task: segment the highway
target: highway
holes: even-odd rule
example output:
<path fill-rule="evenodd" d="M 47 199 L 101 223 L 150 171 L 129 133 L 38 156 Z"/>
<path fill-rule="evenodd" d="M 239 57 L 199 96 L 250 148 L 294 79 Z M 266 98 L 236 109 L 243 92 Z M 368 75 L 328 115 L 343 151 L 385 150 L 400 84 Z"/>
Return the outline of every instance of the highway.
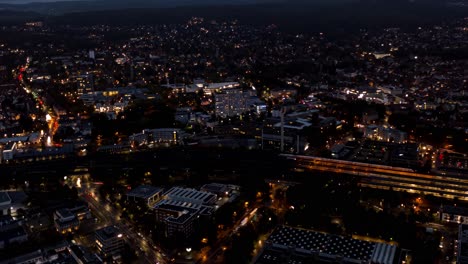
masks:
<path fill-rule="evenodd" d="M 410 169 L 404 168 L 380 165 L 364 163 L 330 159 L 309 156 L 286 154 L 280 154 L 286 158 L 295 161 L 295 168 L 299 171 L 305 170 L 310 171 L 318 171 L 329 172 L 359 176 L 359 186 L 388 190 L 392 189 L 396 191 L 406 191 L 412 193 L 418 193 L 422 192 L 436 196 L 451 199 L 457 198 L 461 200 L 468 200 L 468 178 L 455 177 L 446 175 L 434 175 L 417 173 Z"/>

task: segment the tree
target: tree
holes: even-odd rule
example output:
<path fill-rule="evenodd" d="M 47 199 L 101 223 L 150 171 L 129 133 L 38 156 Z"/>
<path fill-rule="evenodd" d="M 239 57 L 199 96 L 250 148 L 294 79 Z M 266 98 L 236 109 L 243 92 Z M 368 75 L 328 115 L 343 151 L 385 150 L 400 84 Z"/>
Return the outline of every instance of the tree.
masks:
<path fill-rule="evenodd" d="M 227 264 L 236 264 L 249 263 L 251 259 L 251 254 L 254 247 L 254 243 L 258 236 L 258 235 L 254 228 L 251 224 L 247 224 L 247 225 L 239 229 L 238 233 L 234 237 L 232 243 L 231 248 L 225 252 L 225 259 Z"/>
<path fill-rule="evenodd" d="M 31 117 L 25 114 L 21 114 L 20 116 L 19 123 L 20 127 L 25 131 L 31 131 L 33 128 L 33 121 Z"/>

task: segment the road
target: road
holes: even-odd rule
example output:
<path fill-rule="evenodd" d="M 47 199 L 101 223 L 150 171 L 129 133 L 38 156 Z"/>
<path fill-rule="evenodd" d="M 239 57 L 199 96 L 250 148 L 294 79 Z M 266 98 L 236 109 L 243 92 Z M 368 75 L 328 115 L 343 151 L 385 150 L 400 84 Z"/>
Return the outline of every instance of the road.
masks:
<path fill-rule="evenodd" d="M 122 233 L 128 245 L 136 252 L 141 252 L 140 261 L 144 260 L 145 263 L 156 264 L 163 264 L 169 262 L 162 250 L 156 246 L 153 242 L 136 231 L 134 229 L 130 223 L 124 219 L 120 218 L 121 213 L 115 208 L 105 201 L 98 198 L 98 186 L 89 181 L 89 177 L 86 177 L 86 173 L 81 175 L 79 184 L 78 185 L 75 179 L 74 183 L 78 190 L 81 198 L 87 202 L 89 207 L 93 213 L 100 221 L 98 228 L 111 225 L 116 226 Z"/>
<path fill-rule="evenodd" d="M 436 196 L 451 199 L 457 198 L 461 200 L 468 200 L 468 178 L 455 177 L 450 175 L 433 175 L 414 172 L 410 169 L 380 165 L 330 159 L 308 156 L 286 154 L 282 154 L 283 157 L 295 161 L 295 169 L 301 171 L 305 170 L 329 172 L 359 176 L 359 186 L 388 190 L 391 189 L 398 191 L 406 191 L 412 193 L 417 193 L 422 192 Z"/>
<path fill-rule="evenodd" d="M 49 137 L 47 144 L 52 144 L 52 139 L 58 128 L 58 117 L 54 112 L 52 107 L 47 105 L 40 97 L 37 91 L 33 89 L 25 82 L 23 77 L 23 73 L 29 66 L 29 62 L 25 62 L 27 63 L 23 66 L 19 66 L 19 71 L 16 75 L 21 86 L 26 92 L 32 94 L 37 104 L 39 104 L 46 117 L 46 120 L 48 124 L 48 130 L 45 135 Z"/>
<path fill-rule="evenodd" d="M 202 263 L 216 263 L 217 257 L 220 253 L 226 249 L 225 245 L 226 245 L 233 235 L 236 234 L 237 230 L 248 223 L 251 219 L 256 213 L 259 207 L 255 206 L 245 212 L 245 213 L 231 228 L 224 230 L 218 234 L 218 238 L 216 243 L 211 249 L 198 259 L 195 263 L 199 264 Z"/>

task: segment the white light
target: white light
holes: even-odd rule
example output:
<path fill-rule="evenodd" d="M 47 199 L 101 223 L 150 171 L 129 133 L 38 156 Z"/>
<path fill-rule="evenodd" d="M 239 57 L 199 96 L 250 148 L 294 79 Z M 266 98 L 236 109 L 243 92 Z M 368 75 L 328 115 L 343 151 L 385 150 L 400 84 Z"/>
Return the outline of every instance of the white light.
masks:
<path fill-rule="evenodd" d="M 187 253 L 188 252 L 191 252 L 193 250 L 190 248 L 186 248 Z"/>
<path fill-rule="evenodd" d="M 46 121 L 49 122 L 52 118 L 49 113 L 48 115 L 47 113 L 46 117 Z"/>
<path fill-rule="evenodd" d="M 120 238 L 124 235 L 121 234 L 118 234 L 117 237 Z"/>

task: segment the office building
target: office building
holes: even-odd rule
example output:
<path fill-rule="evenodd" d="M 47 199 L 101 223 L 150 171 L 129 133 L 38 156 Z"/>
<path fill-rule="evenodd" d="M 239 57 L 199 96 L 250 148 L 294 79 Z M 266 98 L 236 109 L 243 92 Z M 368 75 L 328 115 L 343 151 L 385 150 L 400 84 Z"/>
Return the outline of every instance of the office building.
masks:
<path fill-rule="evenodd" d="M 27 195 L 24 192 L 20 191 L 0 191 L 0 215 L 10 215 L 15 216 L 18 209 L 22 209 L 26 206 L 22 203 L 27 199 Z"/>
<path fill-rule="evenodd" d="M 79 264 L 99 264 L 104 263 L 102 259 L 96 254 L 91 252 L 84 247 L 83 246 L 75 245 L 75 244 L 68 247 L 68 251 L 72 257 L 75 262 Z"/>
<path fill-rule="evenodd" d="M 161 199 L 161 197 L 163 190 L 164 189 L 148 185 L 141 185 L 131 190 L 126 194 L 127 196 L 127 200 L 130 200 L 136 202 L 142 202 L 150 206 L 154 203 Z"/>
<path fill-rule="evenodd" d="M 186 238 L 190 237 L 194 230 L 195 221 L 201 217 L 208 217 L 214 212 L 214 205 L 217 200 L 217 195 L 207 192 L 187 188 L 173 187 L 163 195 L 162 199 L 153 206 L 153 210 L 157 221 L 165 224 L 168 236 L 172 236 L 176 234 L 182 235 Z"/>
<path fill-rule="evenodd" d="M 439 211 L 440 220 L 444 222 L 455 223 L 468 223 L 468 208 L 460 206 L 446 205 L 442 205 Z"/>
<path fill-rule="evenodd" d="M 146 129 L 141 133 L 134 134 L 129 137 L 129 140 L 134 143 L 140 145 L 154 143 L 180 144 L 184 137 L 184 133 L 181 129 L 175 128 L 160 128 L 156 129 Z"/>
<path fill-rule="evenodd" d="M 251 110 L 254 106 L 255 102 L 257 102 L 256 92 L 253 90 L 247 90 L 245 91 L 239 88 L 234 88 L 230 89 L 226 89 L 219 92 L 215 93 L 215 115 L 224 118 L 237 115 L 240 115 Z"/>
<path fill-rule="evenodd" d="M 217 197 L 215 194 L 207 192 L 195 190 L 195 189 L 177 187 L 173 187 L 164 194 L 164 198 L 169 200 L 173 200 L 186 202 L 191 203 L 205 205 L 211 205 L 215 203 L 217 199 Z"/>
<path fill-rule="evenodd" d="M 90 94 L 94 92 L 94 79 L 92 74 L 83 74 L 76 77 L 77 88 L 77 92 L 78 96 L 80 96 L 86 94 Z"/>
<path fill-rule="evenodd" d="M 123 235 L 117 227 L 113 226 L 109 226 L 102 228 L 95 231 L 96 242 L 97 250 L 105 256 L 111 256 L 121 253 L 124 248 L 124 240 Z"/>
<path fill-rule="evenodd" d="M 204 185 L 199 189 L 202 191 L 207 192 L 215 194 L 219 197 L 224 197 L 230 195 L 230 194 L 232 191 L 228 186 L 228 185 L 217 183 L 210 183 Z"/>
<path fill-rule="evenodd" d="M 173 236 L 177 234 L 181 234 L 184 238 L 188 238 L 193 233 L 194 229 L 194 222 L 200 209 L 200 205 L 190 204 L 183 202 L 178 202 L 167 200 L 163 200 L 155 205 L 153 208 L 156 216 L 156 221 L 165 223 L 166 227 L 166 232 L 169 237 Z"/>
<path fill-rule="evenodd" d="M 63 234 L 77 230 L 79 227 L 80 223 L 78 219 L 75 214 L 74 214 L 68 209 L 64 208 L 56 211 L 55 212 L 53 217 L 54 219 L 54 224 L 55 226 L 57 231 Z"/>

